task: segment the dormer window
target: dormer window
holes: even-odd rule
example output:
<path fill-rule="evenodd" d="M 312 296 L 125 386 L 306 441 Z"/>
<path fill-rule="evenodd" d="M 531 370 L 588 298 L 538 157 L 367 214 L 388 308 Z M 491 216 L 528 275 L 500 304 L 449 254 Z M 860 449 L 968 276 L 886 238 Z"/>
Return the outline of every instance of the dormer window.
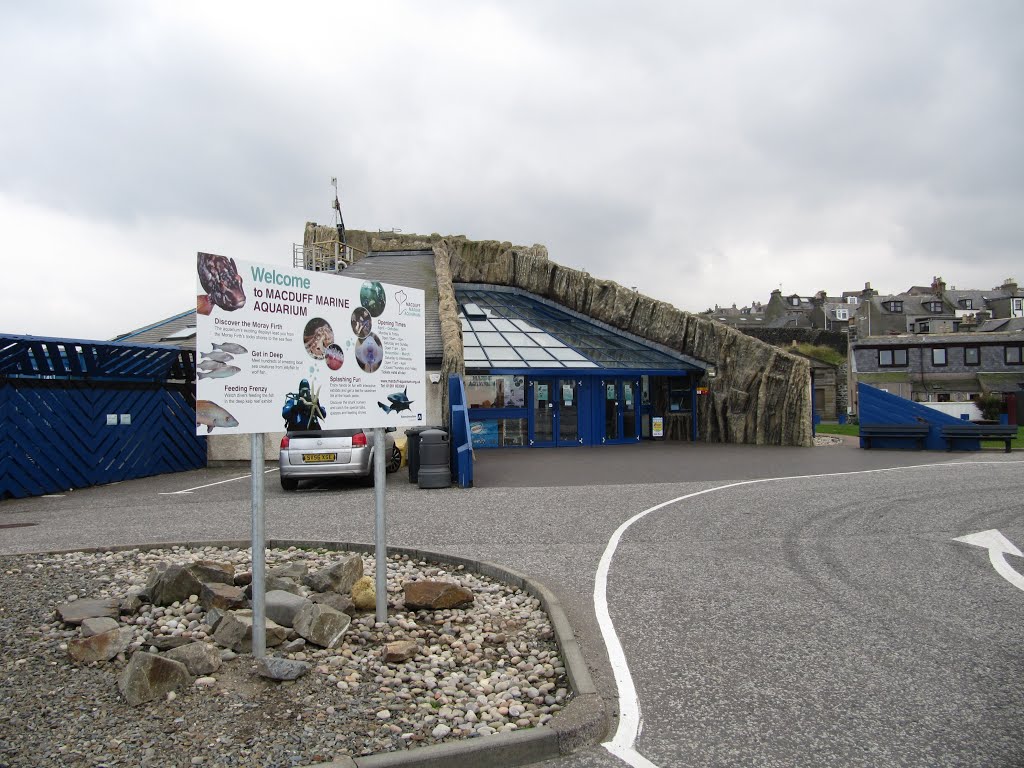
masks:
<path fill-rule="evenodd" d="M 925 306 L 928 311 L 934 313 L 941 313 L 943 309 L 942 302 L 936 301 L 926 302 Z"/>
<path fill-rule="evenodd" d="M 791 306 L 797 307 L 800 306 L 800 300 L 799 296 L 794 296 L 790 297 L 790 302 Z"/>
<path fill-rule="evenodd" d="M 959 306 L 964 309 L 973 309 L 973 300 L 969 298 L 965 298 L 959 300 Z"/>
<path fill-rule="evenodd" d="M 849 319 L 848 310 L 845 308 L 837 308 L 835 311 L 836 319 L 838 320 L 845 321 Z"/>
<path fill-rule="evenodd" d="M 896 313 L 903 313 L 903 301 L 889 301 L 884 303 L 884 306 L 888 311 Z"/>
<path fill-rule="evenodd" d="M 850 296 L 846 298 L 846 303 L 854 305 L 858 304 L 858 297 Z"/>

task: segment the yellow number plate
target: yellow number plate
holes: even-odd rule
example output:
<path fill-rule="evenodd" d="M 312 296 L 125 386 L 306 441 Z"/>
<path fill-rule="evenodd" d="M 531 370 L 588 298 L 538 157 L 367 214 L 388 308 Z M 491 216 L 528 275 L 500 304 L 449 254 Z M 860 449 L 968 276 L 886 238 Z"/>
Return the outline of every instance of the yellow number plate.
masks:
<path fill-rule="evenodd" d="M 313 454 L 303 454 L 303 463 L 315 463 L 334 462 L 337 457 L 337 453 L 317 453 Z"/>

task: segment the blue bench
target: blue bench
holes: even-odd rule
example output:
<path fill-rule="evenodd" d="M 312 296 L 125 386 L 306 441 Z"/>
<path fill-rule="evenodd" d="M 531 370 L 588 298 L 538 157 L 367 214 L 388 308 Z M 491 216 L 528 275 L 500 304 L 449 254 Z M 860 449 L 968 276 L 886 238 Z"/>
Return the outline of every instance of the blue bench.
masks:
<path fill-rule="evenodd" d="M 925 441 L 929 434 L 930 426 L 926 424 L 861 424 L 859 428 L 859 436 L 864 442 L 864 449 L 870 449 L 872 438 L 899 439 L 912 439 L 916 441 L 918 449 L 923 449 Z"/>
<path fill-rule="evenodd" d="M 1005 442 L 1005 453 L 1011 452 L 1011 442 L 1017 436 L 1018 430 L 1017 426 L 1004 425 L 963 424 L 961 425 L 946 425 L 941 428 L 941 433 L 947 444 L 947 451 L 952 451 L 955 439 L 999 440 Z"/>

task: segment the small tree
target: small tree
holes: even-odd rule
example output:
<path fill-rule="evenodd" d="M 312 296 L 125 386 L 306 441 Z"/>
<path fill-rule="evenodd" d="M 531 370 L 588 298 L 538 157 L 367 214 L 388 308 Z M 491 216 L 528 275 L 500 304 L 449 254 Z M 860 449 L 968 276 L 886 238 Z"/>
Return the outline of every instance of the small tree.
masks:
<path fill-rule="evenodd" d="M 975 398 L 975 402 L 982 414 L 983 419 L 989 421 L 997 421 L 1003 409 L 1003 399 L 1000 394 L 992 393 L 982 393 Z"/>

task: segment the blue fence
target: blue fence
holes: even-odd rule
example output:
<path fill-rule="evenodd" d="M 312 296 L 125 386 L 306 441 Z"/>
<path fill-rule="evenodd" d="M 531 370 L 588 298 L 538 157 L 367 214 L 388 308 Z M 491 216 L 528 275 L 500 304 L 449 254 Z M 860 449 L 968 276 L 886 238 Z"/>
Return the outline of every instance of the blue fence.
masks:
<path fill-rule="evenodd" d="M 151 345 L 0 335 L 0 498 L 33 496 L 157 474 L 201 468 L 206 465 L 206 439 L 195 435 L 194 383 L 196 362 L 192 350 Z"/>

